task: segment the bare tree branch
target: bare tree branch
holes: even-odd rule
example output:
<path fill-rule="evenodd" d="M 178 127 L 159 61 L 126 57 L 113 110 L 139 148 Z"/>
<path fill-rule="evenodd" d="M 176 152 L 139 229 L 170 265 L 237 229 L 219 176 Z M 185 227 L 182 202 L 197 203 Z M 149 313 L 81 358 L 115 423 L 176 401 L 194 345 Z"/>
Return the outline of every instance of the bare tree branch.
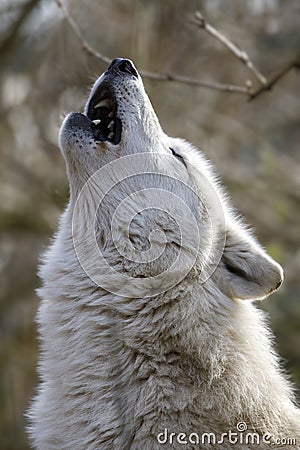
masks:
<path fill-rule="evenodd" d="M 245 51 L 241 50 L 240 48 L 211 25 L 207 23 L 200 11 L 195 12 L 195 19 L 193 23 L 197 26 L 203 29 L 220 42 L 237 58 L 248 67 L 248 68 L 263 86 L 267 81 L 263 74 L 256 68 Z"/>
<path fill-rule="evenodd" d="M 206 31 L 220 42 L 237 58 L 248 67 L 248 68 L 261 84 L 257 89 L 253 91 L 251 82 L 250 82 L 248 91 L 249 101 L 254 99 L 264 92 L 272 89 L 273 86 L 285 75 L 291 70 L 295 68 L 300 69 L 300 54 L 293 60 L 284 66 L 276 75 L 269 79 L 266 78 L 254 65 L 246 52 L 241 49 L 229 39 L 207 22 L 204 18 L 200 11 L 196 11 L 193 23 Z"/>
<path fill-rule="evenodd" d="M 233 85 L 224 84 L 210 81 L 204 81 L 195 79 L 188 77 L 175 74 L 171 73 L 155 73 L 141 70 L 140 73 L 143 77 L 154 80 L 161 81 L 170 81 L 202 87 L 228 92 L 236 93 L 240 94 L 249 95 L 249 89 L 248 87 Z M 70 14 L 62 0 L 56 0 L 56 2 L 62 10 L 67 21 L 79 39 L 85 51 L 108 65 L 112 59 L 104 55 L 95 50 L 87 43 L 78 27 L 76 23 Z"/>
<path fill-rule="evenodd" d="M 289 72 L 293 69 L 300 69 L 300 54 L 295 58 L 296 59 L 291 61 L 282 68 L 278 73 L 268 80 L 267 81 L 264 85 L 260 86 L 257 90 L 250 94 L 249 95 L 249 99 L 250 101 L 254 99 L 258 96 L 263 92 L 266 91 L 271 90 L 274 85 Z"/>
<path fill-rule="evenodd" d="M 72 17 L 69 13 L 64 3 L 60 0 L 56 0 L 57 5 L 61 8 L 66 19 L 73 30 L 79 39 L 85 51 L 89 54 L 95 57 L 103 62 L 103 63 L 108 64 L 112 61 L 110 58 L 96 51 L 87 43 L 83 37 L 81 32 L 76 23 Z"/>
<path fill-rule="evenodd" d="M 282 68 L 274 77 L 269 80 L 257 69 L 251 61 L 247 53 L 242 50 L 229 39 L 205 21 L 205 20 L 200 12 L 196 12 L 194 24 L 201 28 L 205 29 L 208 33 L 214 37 L 236 56 L 240 61 L 244 63 L 255 77 L 259 81 L 260 85 L 257 89 L 253 91 L 251 82 L 246 81 L 244 86 L 229 84 L 225 84 L 212 81 L 197 80 L 189 77 L 171 73 L 157 73 L 141 70 L 140 73 L 144 78 L 160 81 L 170 81 L 227 92 L 242 94 L 247 96 L 249 100 L 253 100 L 265 91 L 269 90 L 285 75 L 294 68 L 300 68 L 300 56 Z M 111 58 L 93 49 L 84 38 L 79 28 L 62 0 L 56 0 L 57 5 L 60 7 L 66 20 L 77 36 L 83 47 L 86 52 L 106 64 L 111 63 Z"/>
<path fill-rule="evenodd" d="M 249 94 L 249 91 L 247 87 L 232 85 L 225 84 L 209 81 L 204 81 L 195 79 L 188 77 L 175 74 L 171 73 L 155 73 L 141 70 L 140 73 L 143 77 L 155 80 L 162 81 L 170 81 L 202 87 L 219 90 L 220 91 L 230 92 L 244 94 Z"/>

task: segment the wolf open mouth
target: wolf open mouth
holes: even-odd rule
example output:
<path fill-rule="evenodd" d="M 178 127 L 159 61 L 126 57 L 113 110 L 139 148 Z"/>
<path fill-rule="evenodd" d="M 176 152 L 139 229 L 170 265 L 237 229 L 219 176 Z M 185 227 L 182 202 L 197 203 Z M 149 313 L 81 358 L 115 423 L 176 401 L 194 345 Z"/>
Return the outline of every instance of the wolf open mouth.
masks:
<path fill-rule="evenodd" d="M 116 100 L 111 88 L 105 85 L 101 84 L 89 102 L 87 110 L 87 116 L 93 123 L 95 127 L 95 135 L 97 140 L 104 141 L 108 141 L 115 145 L 119 144 L 120 140 L 121 140 L 122 126 L 121 120 L 117 116 L 117 111 L 118 109 Z"/>

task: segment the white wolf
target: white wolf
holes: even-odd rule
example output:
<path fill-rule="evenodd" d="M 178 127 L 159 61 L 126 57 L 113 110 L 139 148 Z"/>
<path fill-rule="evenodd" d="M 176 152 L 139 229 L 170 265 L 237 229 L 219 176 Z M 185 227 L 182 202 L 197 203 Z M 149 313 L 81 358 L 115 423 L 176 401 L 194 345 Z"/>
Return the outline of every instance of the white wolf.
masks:
<path fill-rule="evenodd" d="M 30 432 L 33 447 L 42 450 L 125 449 L 146 450 L 189 448 L 245 449 L 290 448 L 300 448 L 300 413 L 295 405 L 291 386 L 283 374 L 271 344 L 272 338 L 261 311 L 256 309 L 252 301 L 264 298 L 280 286 L 283 278 L 282 269 L 263 249 L 242 223 L 236 218 L 209 165 L 199 150 L 182 140 L 171 138 L 164 134 L 134 65 L 127 59 L 116 59 L 95 83 L 83 114 L 72 113 L 66 117 L 60 131 L 60 146 L 66 162 L 70 186 L 70 201 L 62 217 L 52 245 L 46 254 L 40 272 L 43 284 L 39 292 L 42 300 L 38 315 L 41 346 L 39 367 L 41 384 L 29 413 L 31 423 Z"/>

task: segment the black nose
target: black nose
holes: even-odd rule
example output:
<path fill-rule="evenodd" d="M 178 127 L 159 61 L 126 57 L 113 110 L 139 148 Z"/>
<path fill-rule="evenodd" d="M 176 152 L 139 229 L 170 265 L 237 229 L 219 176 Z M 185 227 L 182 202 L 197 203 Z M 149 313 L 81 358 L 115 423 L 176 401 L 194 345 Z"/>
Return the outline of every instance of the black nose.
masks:
<path fill-rule="evenodd" d="M 138 76 L 137 72 L 132 63 L 129 59 L 117 58 L 113 60 L 108 68 L 108 71 L 117 71 L 121 73 L 128 73 L 133 76 L 138 77 Z"/>

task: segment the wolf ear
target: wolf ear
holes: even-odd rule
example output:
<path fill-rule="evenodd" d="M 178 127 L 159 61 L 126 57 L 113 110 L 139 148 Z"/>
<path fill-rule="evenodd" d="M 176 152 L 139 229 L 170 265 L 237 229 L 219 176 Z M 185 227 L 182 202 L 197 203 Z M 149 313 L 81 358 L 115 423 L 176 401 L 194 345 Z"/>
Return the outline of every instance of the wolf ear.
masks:
<path fill-rule="evenodd" d="M 283 271 L 280 265 L 275 262 L 262 248 L 246 230 L 233 223 L 232 227 L 227 231 L 224 251 L 220 262 L 214 274 L 214 278 L 218 286 L 224 294 L 233 299 L 263 299 L 281 286 L 283 279 Z"/>

